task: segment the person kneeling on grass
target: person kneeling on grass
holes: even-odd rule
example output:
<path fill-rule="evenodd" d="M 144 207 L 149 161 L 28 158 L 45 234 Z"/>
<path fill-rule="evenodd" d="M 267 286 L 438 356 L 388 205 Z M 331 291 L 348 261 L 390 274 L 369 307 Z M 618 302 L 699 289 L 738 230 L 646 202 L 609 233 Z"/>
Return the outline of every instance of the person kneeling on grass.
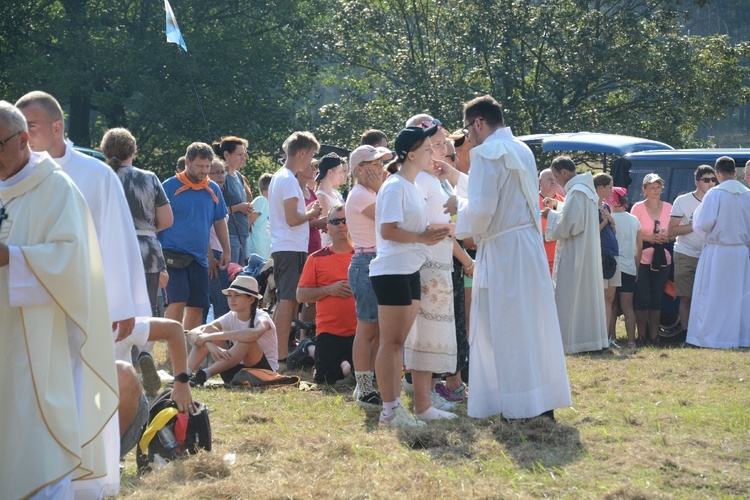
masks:
<path fill-rule="evenodd" d="M 310 255 L 307 259 L 296 291 L 298 303 L 316 303 L 316 328 L 318 332 L 314 346 L 309 338 L 303 340 L 287 359 L 287 368 L 297 369 L 305 357 L 310 356 L 314 358 L 315 366 L 314 382 L 319 384 L 324 382 L 330 385 L 352 379 L 352 351 L 357 325 L 355 310 L 355 303 L 348 277 L 348 272 L 354 251 L 349 239 L 345 206 L 340 204 L 331 208 L 327 218 L 327 232 L 332 242 L 330 245 Z"/>
<path fill-rule="evenodd" d="M 209 352 L 215 361 L 209 367 L 199 370 L 192 375 L 191 382 L 197 385 L 203 385 L 207 379 L 216 374 L 220 374 L 225 383 L 230 383 L 235 375 L 244 368 L 262 368 L 277 371 L 278 367 L 276 328 L 269 315 L 263 310 L 258 308 L 258 302 L 261 296 L 258 292 L 258 283 L 254 278 L 247 276 L 239 276 L 222 293 L 228 297 L 230 312 L 208 324 L 191 330 L 188 334 L 188 339 L 194 346 L 188 358 L 188 370 L 191 372 L 199 367 Z"/>

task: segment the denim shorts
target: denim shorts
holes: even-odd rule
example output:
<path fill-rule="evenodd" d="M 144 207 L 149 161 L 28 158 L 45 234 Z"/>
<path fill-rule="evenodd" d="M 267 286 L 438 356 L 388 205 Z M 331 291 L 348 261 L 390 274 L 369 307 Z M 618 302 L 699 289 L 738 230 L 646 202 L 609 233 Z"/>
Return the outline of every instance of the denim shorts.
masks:
<path fill-rule="evenodd" d="M 357 320 L 364 322 L 378 322 L 378 304 L 376 296 L 371 284 L 369 276 L 369 267 L 370 263 L 376 256 L 376 254 L 354 254 L 350 264 L 348 277 L 351 289 L 355 299 Z"/>

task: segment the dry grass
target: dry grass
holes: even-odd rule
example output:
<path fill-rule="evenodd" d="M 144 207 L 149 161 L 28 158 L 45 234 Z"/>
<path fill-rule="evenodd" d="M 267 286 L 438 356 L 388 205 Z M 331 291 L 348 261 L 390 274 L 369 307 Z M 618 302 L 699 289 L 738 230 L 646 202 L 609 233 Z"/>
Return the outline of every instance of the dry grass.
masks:
<path fill-rule="evenodd" d="M 210 406 L 214 449 L 140 478 L 136 475 L 133 455 L 128 456 L 121 491 L 122 496 L 141 498 L 181 497 L 186 498 L 514 498 L 547 497 L 626 499 L 666 498 L 725 498 L 750 496 L 750 400 L 748 350 L 723 351 L 673 348 L 648 349 L 566 357 L 575 407 L 556 411 L 557 424 L 541 419 L 512 423 L 498 418 L 475 420 L 465 417 L 465 408 L 459 409 L 462 418 L 407 432 L 377 428 L 377 412 L 362 412 L 352 401 L 351 390 L 213 390 L 195 389 L 194 397 Z M 223 459 L 228 453 L 237 456 L 233 465 Z"/>

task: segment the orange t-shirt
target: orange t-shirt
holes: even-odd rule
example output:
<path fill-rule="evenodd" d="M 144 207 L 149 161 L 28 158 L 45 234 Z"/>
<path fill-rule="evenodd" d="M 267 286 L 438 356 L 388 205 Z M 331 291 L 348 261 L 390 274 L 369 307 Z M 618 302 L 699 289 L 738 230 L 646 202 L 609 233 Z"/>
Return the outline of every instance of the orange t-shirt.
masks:
<path fill-rule="evenodd" d="M 341 254 L 333 252 L 330 245 L 308 256 L 298 286 L 309 288 L 316 288 L 326 286 L 339 281 L 348 281 L 348 271 L 354 251 Z M 350 337 L 355 335 L 357 322 L 354 296 L 344 297 L 327 296 L 316 303 L 316 331 L 343 337 Z"/>
<path fill-rule="evenodd" d="M 549 265 L 550 273 L 552 273 L 554 265 L 555 252 L 556 246 L 556 241 L 548 241 L 544 240 L 544 245 L 545 251 Z M 544 235 L 546 229 L 547 219 L 542 218 L 541 221 L 542 235 Z M 558 194 L 555 194 L 554 199 L 559 201 L 564 202 L 564 197 Z M 539 205 L 541 211 L 542 203 L 545 197 L 541 195 L 539 197 Z"/>

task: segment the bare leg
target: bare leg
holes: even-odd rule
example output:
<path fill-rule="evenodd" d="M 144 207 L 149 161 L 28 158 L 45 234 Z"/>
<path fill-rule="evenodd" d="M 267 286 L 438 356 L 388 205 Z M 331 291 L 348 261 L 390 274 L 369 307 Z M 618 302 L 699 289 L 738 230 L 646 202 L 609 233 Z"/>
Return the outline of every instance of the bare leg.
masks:
<path fill-rule="evenodd" d="M 619 294 L 620 306 L 623 312 L 626 330 L 629 343 L 636 340 L 635 334 L 636 326 L 636 314 L 633 308 L 633 293 L 623 292 Z"/>
<path fill-rule="evenodd" d="M 183 324 L 184 315 L 186 303 L 184 302 L 180 302 L 176 303 L 170 303 L 167 307 L 164 314 L 165 318 L 171 319 Z M 189 328 L 185 328 L 186 330 Z"/>
<path fill-rule="evenodd" d="M 188 306 L 190 307 L 186 307 L 185 316 L 183 326 L 184 330 L 188 330 L 189 331 L 202 325 L 202 318 L 203 308 L 192 307 Z"/>
<path fill-rule="evenodd" d="M 400 395 L 400 388 L 403 344 L 416 317 L 420 301 L 413 301 L 411 306 L 378 306 L 380 322 L 380 343 L 375 365 L 375 369 L 379 387 L 384 402 L 394 402 Z"/>
<path fill-rule="evenodd" d="M 428 410 L 431 406 L 430 397 L 430 393 L 432 389 L 432 372 L 426 371 L 412 370 L 411 372 L 414 389 L 414 395 L 415 413 L 420 414 Z"/>
<path fill-rule="evenodd" d="M 293 300 L 282 300 L 278 302 L 274 317 L 274 321 L 277 330 L 278 346 L 278 358 L 280 361 L 286 359 L 288 355 L 288 347 L 289 337 L 292 319 L 298 307 L 298 303 Z"/>
<path fill-rule="evenodd" d="M 117 369 L 119 392 L 119 401 L 118 410 L 119 414 L 120 438 L 135 419 L 142 392 L 142 388 L 135 370 L 133 366 L 127 363 L 120 361 L 116 361 Z"/>
<path fill-rule="evenodd" d="M 373 367 L 373 346 L 375 346 L 375 355 L 377 352 L 377 345 L 379 334 L 378 323 L 368 322 L 363 322 L 359 321 L 358 323 L 353 345 L 352 357 L 355 371 L 361 372 L 366 371 L 372 371 Z"/>
<path fill-rule="evenodd" d="M 680 321 L 682 329 L 686 330 L 688 325 L 691 305 L 691 297 L 680 297 L 680 302 L 679 311 Z"/>
<path fill-rule="evenodd" d="M 605 305 L 606 319 L 606 324 L 609 325 L 613 318 L 613 313 L 612 308 L 617 288 L 616 286 L 611 286 L 604 290 Z M 612 328 L 609 332 L 609 337 L 614 340 L 616 340 L 616 334 Z"/>
<path fill-rule="evenodd" d="M 302 310 L 300 314 L 300 320 L 308 323 L 314 321 L 316 317 L 316 307 L 315 303 L 303 304 Z M 301 340 L 309 336 L 309 332 L 306 330 L 300 330 L 300 340 Z"/>
<path fill-rule="evenodd" d="M 463 383 L 461 373 L 460 371 L 455 374 L 446 377 L 446 385 L 450 390 L 454 391 L 460 387 Z"/>
<path fill-rule="evenodd" d="M 206 357 L 208 353 L 208 349 L 204 346 L 199 347 L 197 346 L 193 346 L 188 357 L 188 367 L 190 371 L 194 371 L 202 364 Z"/>

